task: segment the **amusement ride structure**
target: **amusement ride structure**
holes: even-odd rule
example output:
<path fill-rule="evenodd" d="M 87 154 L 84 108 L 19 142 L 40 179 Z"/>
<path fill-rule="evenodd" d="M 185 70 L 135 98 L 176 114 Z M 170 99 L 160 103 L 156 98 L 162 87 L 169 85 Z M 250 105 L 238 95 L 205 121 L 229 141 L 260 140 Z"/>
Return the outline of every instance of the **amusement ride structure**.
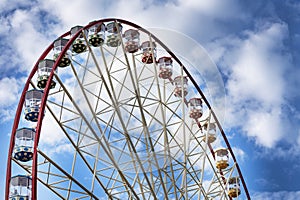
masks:
<path fill-rule="evenodd" d="M 236 159 L 219 121 L 216 115 L 200 87 L 182 62 L 168 47 L 146 29 L 125 20 L 112 18 L 94 21 L 85 26 L 75 26 L 55 40 L 42 54 L 31 71 L 21 95 L 12 130 L 7 167 L 5 200 L 24 200 L 53 199 L 52 195 L 59 199 L 87 199 L 201 199 L 205 200 L 220 199 L 250 199 L 247 187 Z M 43 134 L 54 137 L 58 134 L 64 138 L 64 146 L 67 150 L 61 153 L 44 144 L 42 138 Z M 37 191 L 43 189 L 43 194 Z"/>

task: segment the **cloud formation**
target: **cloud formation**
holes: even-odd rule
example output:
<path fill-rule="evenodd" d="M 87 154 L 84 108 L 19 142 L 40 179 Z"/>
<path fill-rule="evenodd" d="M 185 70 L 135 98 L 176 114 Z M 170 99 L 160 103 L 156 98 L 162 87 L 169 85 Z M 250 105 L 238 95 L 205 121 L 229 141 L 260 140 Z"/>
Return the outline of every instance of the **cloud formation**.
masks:
<path fill-rule="evenodd" d="M 18 97 L 22 87 L 22 82 L 21 82 L 17 79 L 13 77 L 12 78 L 6 77 L 1 79 L 0 80 L 0 86 L 1 90 L 0 97 L 0 118 L 2 123 L 6 122 L 13 119 L 19 98 L 18 100 Z"/>
<path fill-rule="evenodd" d="M 244 31 L 243 37 L 231 36 L 215 41 L 216 44 L 212 43 L 213 50 L 213 55 L 223 70 L 227 77 L 226 86 L 228 96 L 227 107 L 228 105 L 227 121 L 230 127 L 235 126 L 239 126 L 249 137 L 254 139 L 256 144 L 271 148 L 275 146 L 278 141 L 283 138 L 284 134 L 282 124 L 285 119 L 283 107 L 287 102 L 286 96 L 288 96 L 286 88 L 288 83 L 284 77 L 285 71 L 291 67 L 290 56 L 285 50 L 284 42 L 288 35 L 288 28 L 286 24 L 282 22 L 278 23 L 267 23 L 257 25 L 257 29 L 253 31 Z"/>
<path fill-rule="evenodd" d="M 299 197 L 300 193 L 300 191 L 281 191 L 279 192 L 266 192 L 254 193 L 252 197 L 253 199 L 258 200 L 268 200 L 281 199 L 290 200 L 294 200 Z"/>

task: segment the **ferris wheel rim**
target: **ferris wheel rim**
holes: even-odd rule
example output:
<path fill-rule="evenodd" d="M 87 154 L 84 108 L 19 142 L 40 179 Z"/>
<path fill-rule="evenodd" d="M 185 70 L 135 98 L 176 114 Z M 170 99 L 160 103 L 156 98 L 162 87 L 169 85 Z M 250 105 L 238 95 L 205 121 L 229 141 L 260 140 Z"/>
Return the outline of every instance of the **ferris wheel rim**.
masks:
<path fill-rule="evenodd" d="M 105 19 L 95 20 L 82 28 L 75 34 L 71 37 L 59 56 L 54 63 L 53 68 L 48 79 L 52 80 L 54 76 L 55 71 L 58 67 L 59 62 L 63 56 L 72 44 L 75 39 L 77 38 L 81 31 L 85 30 L 97 24 L 113 21 L 123 23 L 129 25 L 142 31 L 147 34 L 148 34 L 170 54 L 172 58 L 174 58 L 179 65 L 181 65 L 186 74 L 192 82 L 194 86 L 197 90 L 203 100 L 211 111 L 213 116 L 216 121 L 217 125 L 226 144 L 235 163 L 245 191 L 248 199 L 251 199 L 245 182 L 239 166 L 223 129 L 216 115 L 212 109 L 208 101 L 198 85 L 189 72 L 175 54 L 158 38 L 145 29 L 138 25 L 134 23 L 130 22 L 126 20 L 115 18 L 107 18 Z M 30 83 L 38 68 L 38 63 L 46 57 L 53 47 L 54 42 L 52 42 L 46 50 L 45 50 L 37 61 L 30 74 L 25 84 L 18 106 L 14 123 L 12 130 L 8 159 L 8 163 L 6 181 L 6 194 L 5 196 L 8 200 L 9 190 L 9 184 L 11 176 L 11 166 L 12 154 L 14 143 L 14 135 L 18 127 L 21 115 L 22 109 L 25 99 L 25 95 L 28 90 Z M 45 87 L 39 114 L 36 130 L 36 135 L 34 141 L 34 152 L 32 176 L 32 180 L 33 184 L 32 189 L 33 198 L 36 199 L 36 183 L 37 179 L 36 175 L 37 171 L 36 169 L 37 149 L 41 132 L 43 115 L 41 114 L 45 111 L 47 99 L 50 91 L 51 81 L 48 81 L 46 87 Z M 65 37 L 69 35 L 71 31 L 68 31 L 60 36 L 59 38 Z M 214 153 L 211 148 L 212 156 L 215 157 Z"/>

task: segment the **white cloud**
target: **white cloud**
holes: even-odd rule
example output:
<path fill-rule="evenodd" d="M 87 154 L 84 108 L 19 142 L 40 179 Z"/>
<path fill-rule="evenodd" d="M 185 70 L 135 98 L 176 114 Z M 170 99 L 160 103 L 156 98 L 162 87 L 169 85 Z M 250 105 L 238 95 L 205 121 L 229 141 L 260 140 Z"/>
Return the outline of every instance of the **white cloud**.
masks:
<path fill-rule="evenodd" d="M 18 81 L 14 78 L 10 78 L 6 77 L 0 80 L 0 82 L 1 93 L 0 94 L 0 107 L 3 108 L 10 106 L 16 103 L 17 102 L 19 87 Z"/>
<path fill-rule="evenodd" d="M 6 12 L 14 9 L 20 7 L 28 7 L 30 6 L 35 2 L 31 1 L 27 1 L 11 0 L 0 0 L 0 13 Z"/>
<path fill-rule="evenodd" d="M 60 30 L 61 31 L 56 34 L 61 34 L 69 30 L 72 26 L 79 25 L 83 25 L 88 23 L 88 21 L 93 20 L 98 18 L 96 17 L 102 16 L 106 9 L 104 9 L 105 1 L 101 1 L 93 0 L 88 2 L 81 0 L 75 0 L 71 3 L 67 1 L 62 1 L 54 0 L 46 1 L 40 0 L 39 2 L 38 0 L 40 7 L 46 11 L 52 10 L 51 11 L 51 12 L 54 18 L 55 16 L 59 22 L 58 26 L 59 25 L 63 25 L 64 26 L 59 26 Z"/>
<path fill-rule="evenodd" d="M 1 123 L 3 123 L 13 119 L 15 115 L 16 110 L 18 101 L 19 101 L 20 93 L 23 86 L 24 78 L 18 78 L 20 79 L 4 77 L 6 78 L 4 78 L 0 79 L 0 91 L 1 89 L 0 98 L 0 115 Z"/>
<path fill-rule="evenodd" d="M 48 110 L 48 112 L 46 111 L 43 121 L 40 139 L 39 146 L 40 149 L 49 156 L 61 155 L 63 154 L 70 153 L 74 152 L 74 149 L 71 143 L 70 143 L 65 135 L 53 118 L 50 113 Z"/>
<path fill-rule="evenodd" d="M 51 10 L 53 17 L 56 17 L 59 23 L 55 32 L 58 34 L 67 31 L 73 26 L 80 24 L 82 25 L 86 24 L 90 21 L 102 18 L 115 17 L 125 19 L 144 26 L 145 27 L 160 27 L 169 28 L 184 32 L 188 34 L 192 33 L 196 31 L 200 38 L 211 38 L 215 36 L 224 34 L 220 27 L 215 25 L 218 23 L 213 19 L 223 20 L 226 19 L 236 20 L 247 19 L 246 11 L 241 8 L 236 0 L 231 0 L 221 1 L 217 0 L 206 2 L 192 0 L 186 1 L 167 1 L 163 3 L 152 0 L 143 1 L 141 0 L 134 0 L 129 2 L 125 0 L 120 0 L 112 2 L 104 0 L 100 1 L 93 0 L 88 2 L 81 0 L 72 1 L 72 5 L 68 2 L 55 0 L 43 1 L 38 1 L 38 2 L 44 10 Z"/>
<path fill-rule="evenodd" d="M 24 72 L 28 73 L 32 68 L 35 63 L 39 57 L 50 43 L 49 39 L 46 39 L 49 35 L 42 32 L 42 27 L 40 19 L 40 12 L 39 8 L 35 7 L 29 7 L 25 9 L 17 9 L 7 13 L 7 15 L 0 16 L 1 24 L 4 24 L 4 31 L 2 31 L 3 37 L 1 43 L 5 44 L 5 49 L 1 57 L 0 65 L 4 67 L 3 71 L 13 70 L 17 72 Z M 7 65 L 8 62 L 11 65 Z"/>
<path fill-rule="evenodd" d="M 277 146 L 276 149 L 272 148 L 259 150 L 255 152 L 255 156 L 261 159 L 261 158 L 263 159 L 267 158 L 270 160 L 274 160 L 279 159 L 283 161 L 292 160 L 290 159 L 297 160 L 298 160 L 300 156 L 300 151 L 298 142 L 295 138 L 295 143 L 289 144 L 289 146 Z M 299 168 L 298 164 L 295 162 L 293 166 L 290 167 L 294 167 Z"/>
<path fill-rule="evenodd" d="M 208 1 L 188 0 L 189 1 L 179 0 L 180 4 L 181 4 L 187 8 L 194 10 L 196 10 L 203 15 L 209 16 L 213 18 L 216 18 L 224 20 L 230 18 L 237 18 L 242 19 L 246 16 L 246 12 L 241 12 L 241 8 L 236 0 L 214 0 Z"/>
<path fill-rule="evenodd" d="M 255 138 L 255 142 L 260 145 L 263 145 L 267 147 L 274 147 L 277 141 L 279 141 L 284 135 L 284 127 L 282 127 L 281 123 L 280 110 L 273 109 L 269 112 L 265 110 L 259 111 L 257 111 L 253 110 L 248 112 L 249 117 L 248 120 L 243 127 L 243 130 L 247 132 L 248 136 L 253 137 Z"/>
<path fill-rule="evenodd" d="M 238 161 L 239 162 L 243 162 L 247 156 L 247 155 L 243 149 L 236 147 L 232 147 L 232 151 L 233 151 L 235 156 Z"/>
<path fill-rule="evenodd" d="M 195 1 L 168 1 L 164 3 L 157 3 L 151 0 L 147 1 L 135 0 L 130 2 L 122 0 L 112 2 L 104 0 L 100 1 L 93 0 L 88 2 L 81 0 L 76 0 L 71 3 L 63 1 L 52 0 L 46 1 L 39 1 L 28 3 L 20 3 L 16 1 L 9 2 L 4 0 L 3 7 L 7 7 L 7 15 L 1 17 L 1 23 L 5 27 L 2 32 L 7 32 L 5 40 L 8 48 L 6 51 L 15 56 L 10 67 L 19 71 L 26 72 L 31 69 L 36 60 L 55 37 L 69 30 L 72 26 L 79 25 L 85 25 L 90 21 L 102 18 L 113 16 L 130 20 L 145 27 L 161 27 L 170 28 L 190 34 L 197 29 L 198 33 L 198 25 L 191 28 L 190 24 L 196 22 L 205 28 L 199 33 L 201 38 L 210 38 L 223 33 L 218 28 L 213 20 L 211 20 L 213 16 L 233 18 L 242 16 L 242 12 L 235 0 L 226 0 L 226 3 L 215 1 L 208 3 L 198 3 Z M 6 55 L 1 57 L 0 65 L 5 65 L 11 56 Z M 209 15 L 201 15 L 199 10 L 208 10 Z M 11 9 L 19 6 L 23 9 Z M 17 68 L 18 63 L 21 67 Z M 191 9 L 193 7 L 198 9 Z"/>
<path fill-rule="evenodd" d="M 298 199 L 300 194 L 300 191 L 280 191 L 276 192 L 257 192 L 253 193 L 252 198 L 252 199 L 259 200 L 272 200 L 276 199 L 293 200 Z"/>
<path fill-rule="evenodd" d="M 217 47 L 213 54 L 214 58 L 218 60 L 219 65 L 228 77 L 226 86 L 228 95 L 227 108 L 227 116 L 226 120 L 229 127 L 239 126 L 249 137 L 254 138 L 256 143 L 259 145 L 271 148 L 275 146 L 278 141 L 284 137 L 283 126 L 284 114 L 282 107 L 286 102 L 285 95 L 287 91 L 286 88 L 287 83 L 284 77 L 285 70 L 291 66 L 289 56 L 284 51 L 284 41 L 287 36 L 288 31 L 286 23 L 266 23 L 260 25 L 256 31 L 246 31 L 244 35 L 245 39 L 241 39 L 237 37 L 230 36 L 214 43 L 211 47 Z"/>
<path fill-rule="evenodd" d="M 65 136 L 58 125 L 56 123 L 54 119 L 52 118 L 50 113 L 48 112 L 46 112 L 43 121 L 41 136 L 41 141 L 47 145 L 54 146 L 58 144 L 59 143 L 65 142 Z"/>
<path fill-rule="evenodd" d="M 8 33 L 10 26 L 7 20 L 8 19 L 3 18 L 5 17 L 0 17 L 0 23 L 2 27 L 0 31 L 0 35 L 4 35 Z"/>
<path fill-rule="evenodd" d="M 280 96 L 283 92 L 284 81 L 282 75 L 283 68 L 286 63 L 283 62 L 287 59 L 281 54 L 282 44 L 284 37 L 287 33 L 287 28 L 285 24 L 281 24 L 275 23 L 256 33 L 248 33 L 248 39 L 238 48 L 239 54 L 238 52 L 235 58 L 237 60 L 233 63 L 231 79 L 228 84 L 229 89 L 233 94 L 235 99 L 249 99 L 254 98 L 259 101 L 267 103 L 271 103 L 271 105 L 281 103 L 283 99 Z"/>
<path fill-rule="evenodd" d="M 33 9 L 29 10 L 19 10 L 15 11 L 11 18 L 11 22 L 12 28 L 16 31 L 13 35 L 12 43 L 14 45 L 17 55 L 21 56 L 17 59 L 22 59 L 23 63 L 22 69 L 27 71 L 31 70 L 33 66 L 39 57 L 47 47 L 50 43 L 42 33 L 37 30 L 35 18 L 37 17 L 37 11 Z"/>

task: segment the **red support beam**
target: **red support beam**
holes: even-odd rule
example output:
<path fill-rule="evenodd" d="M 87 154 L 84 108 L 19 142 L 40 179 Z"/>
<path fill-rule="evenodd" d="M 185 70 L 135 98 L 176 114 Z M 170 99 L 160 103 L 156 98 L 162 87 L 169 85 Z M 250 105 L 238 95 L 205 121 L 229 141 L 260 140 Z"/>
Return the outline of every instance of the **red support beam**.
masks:
<path fill-rule="evenodd" d="M 48 53 L 51 49 L 52 47 L 52 43 L 40 57 L 34 66 L 26 82 L 21 95 L 19 103 L 17 109 L 11 134 L 9 149 L 8 154 L 7 165 L 6 180 L 5 199 L 5 200 L 9 200 L 9 196 L 10 182 L 12 170 L 11 169 L 12 156 L 15 143 L 15 137 L 16 131 L 18 128 L 18 127 L 20 120 L 21 114 L 22 112 L 25 99 L 26 91 L 27 93 L 30 83 L 30 82 L 36 72 L 38 68 L 39 61 L 44 59 Z"/>
<path fill-rule="evenodd" d="M 43 118 L 47 99 L 51 85 L 51 82 L 53 78 L 54 73 L 61 59 L 67 50 L 69 48 L 65 48 L 68 46 L 69 47 L 71 43 L 70 40 L 69 40 L 66 46 L 56 60 L 53 66 L 52 70 L 48 79 L 47 84 L 44 90 L 44 94 L 41 103 L 39 111 L 38 119 L 37 123 L 36 132 L 34 140 L 33 152 L 32 173 L 32 180 L 31 178 L 32 184 L 32 200 L 37 200 L 37 153 L 37 149 L 39 142 Z M 45 54 L 45 56 L 53 49 L 53 44 L 55 43 L 52 43 L 43 54 Z M 66 36 L 70 34 L 68 32 L 59 37 L 61 37 L 61 38 Z M 46 57 L 41 58 L 43 59 Z"/>

